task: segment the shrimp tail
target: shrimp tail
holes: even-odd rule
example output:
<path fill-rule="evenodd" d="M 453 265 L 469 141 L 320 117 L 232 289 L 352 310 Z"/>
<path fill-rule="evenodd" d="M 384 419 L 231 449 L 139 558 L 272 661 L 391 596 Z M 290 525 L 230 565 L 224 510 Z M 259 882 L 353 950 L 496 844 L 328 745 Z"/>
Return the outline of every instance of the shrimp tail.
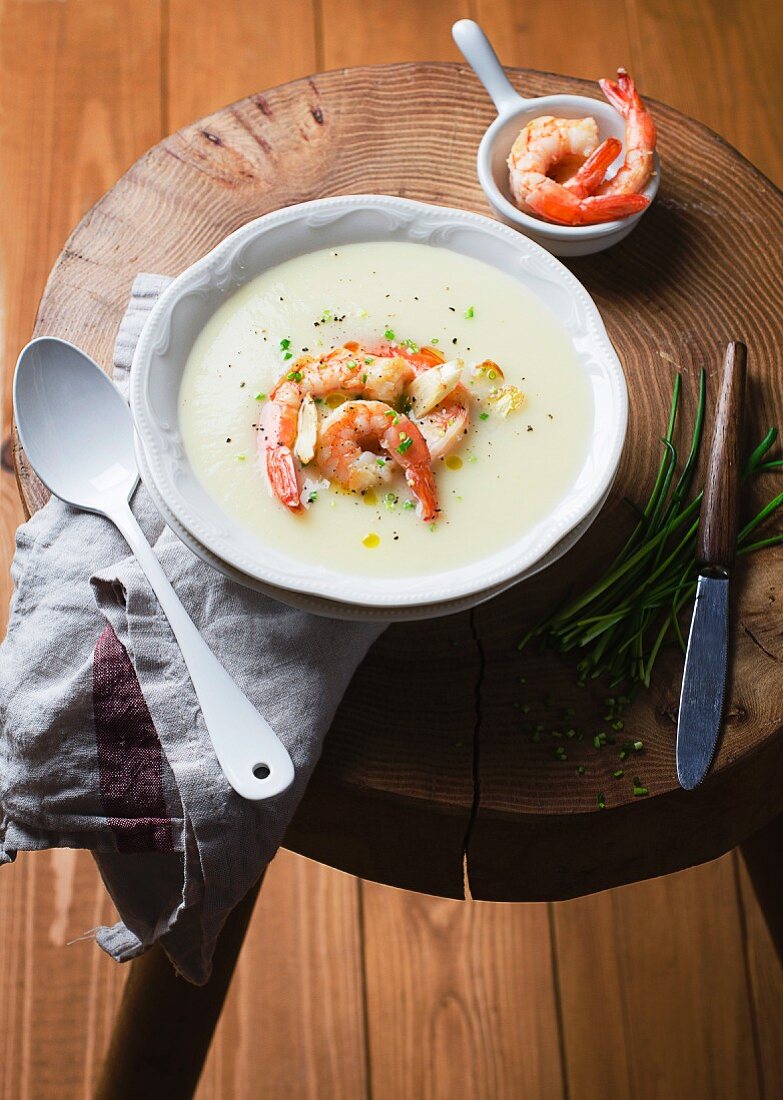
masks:
<path fill-rule="evenodd" d="M 606 79 L 599 80 L 599 85 L 607 100 L 626 119 L 632 110 L 640 111 L 645 109 L 642 101 L 637 91 L 634 81 L 625 68 L 618 68 L 617 73 L 618 78 L 617 82 Z"/>
<path fill-rule="evenodd" d="M 437 493 L 433 470 L 429 465 L 418 465 L 406 467 L 405 473 L 406 482 L 418 501 L 417 512 L 418 517 L 426 522 L 436 521 L 439 512 L 437 498 Z"/>
<path fill-rule="evenodd" d="M 593 193 L 602 182 L 610 165 L 620 152 L 623 146 L 619 139 L 611 137 L 605 140 L 585 161 L 573 177 L 564 183 L 564 187 L 579 198 L 584 198 Z"/>
<path fill-rule="evenodd" d="M 538 214 L 555 223 L 573 226 L 597 224 L 622 218 L 641 212 L 649 205 L 649 198 L 639 194 L 616 194 L 585 197 L 581 199 L 553 180 L 545 179 L 527 198 L 528 205 Z"/>
<path fill-rule="evenodd" d="M 267 474 L 275 496 L 292 512 L 300 512 L 303 508 L 300 497 L 300 489 L 295 458 L 290 449 L 282 446 L 267 449 L 266 459 Z"/>

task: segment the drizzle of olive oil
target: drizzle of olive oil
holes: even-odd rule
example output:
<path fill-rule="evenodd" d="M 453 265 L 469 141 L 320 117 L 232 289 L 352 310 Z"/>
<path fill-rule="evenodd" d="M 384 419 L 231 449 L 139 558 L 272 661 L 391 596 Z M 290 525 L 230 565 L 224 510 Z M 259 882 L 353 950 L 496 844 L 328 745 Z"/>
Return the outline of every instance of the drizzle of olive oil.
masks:
<path fill-rule="evenodd" d="M 461 469 L 463 465 L 462 459 L 456 455 L 449 455 L 445 460 L 445 465 L 450 469 L 455 471 Z"/>
<path fill-rule="evenodd" d="M 364 546 L 368 548 L 376 548 L 381 542 L 380 536 L 375 533 L 367 534 L 362 541 Z"/>
<path fill-rule="evenodd" d="M 363 495 L 363 500 L 365 504 L 372 506 L 376 505 L 378 501 L 377 495 L 375 491 L 369 488 Z"/>

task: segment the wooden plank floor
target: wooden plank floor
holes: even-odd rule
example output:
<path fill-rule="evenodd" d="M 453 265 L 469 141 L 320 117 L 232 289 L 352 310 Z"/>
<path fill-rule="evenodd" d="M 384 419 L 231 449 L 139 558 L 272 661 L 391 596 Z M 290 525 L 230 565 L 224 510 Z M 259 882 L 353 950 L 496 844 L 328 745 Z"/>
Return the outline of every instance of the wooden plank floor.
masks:
<path fill-rule="evenodd" d="M 780 1096 L 783 1077 L 783 976 L 739 859 L 733 854 L 703 868 L 562 905 L 518 906 L 454 902 L 411 895 L 354 879 L 283 852 L 270 870 L 199 1091 L 200 1100 L 248 1098 L 415 1100 L 626 1097 L 751 1098 Z M 2 439 L 8 438 L 12 363 L 29 334 L 46 274 L 70 227 L 132 161 L 170 129 L 248 92 L 319 69 L 405 59 L 456 59 L 449 23 L 468 14 L 485 23 L 505 62 L 596 78 L 626 62 L 638 76 L 642 90 L 682 108 L 720 132 L 777 182 L 783 184 L 783 155 L 773 122 L 783 23 L 781 4 L 766 0 L 730 5 L 715 0 L 552 0 L 535 6 L 516 0 L 288 0 L 0 0 L 0 287 Z M 65 944 L 110 916 L 111 908 L 87 855 L 64 851 L 24 857 L 0 874 L 0 1100 L 88 1097 L 125 975 L 89 942 Z M 0 490 L 0 629 L 5 621 L 14 530 L 22 517 L 5 447 Z"/>

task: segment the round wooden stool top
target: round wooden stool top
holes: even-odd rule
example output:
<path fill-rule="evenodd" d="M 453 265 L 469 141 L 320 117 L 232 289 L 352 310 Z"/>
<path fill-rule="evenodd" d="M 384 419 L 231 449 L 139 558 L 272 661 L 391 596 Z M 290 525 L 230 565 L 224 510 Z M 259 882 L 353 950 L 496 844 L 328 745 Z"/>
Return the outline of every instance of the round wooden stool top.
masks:
<path fill-rule="evenodd" d="M 709 367 L 711 402 L 724 346 L 732 337 L 747 341 L 750 357 L 749 438 L 783 422 L 783 276 L 780 251 L 783 199 L 773 186 L 716 135 L 670 108 L 654 103 L 663 172 L 659 197 L 638 228 L 614 250 L 568 263 L 596 300 L 624 366 L 630 391 L 630 426 L 622 466 L 609 503 L 589 534 L 554 569 L 474 611 L 435 622 L 391 627 L 368 656 L 344 700 L 317 771 L 286 838 L 288 847 L 361 876 L 435 894 L 498 900 L 560 899 L 667 872 L 722 854 L 783 809 L 781 661 L 783 657 L 783 550 L 770 550 L 742 562 L 733 619 L 734 650 L 725 735 L 715 768 L 703 786 L 690 794 L 677 788 L 673 744 L 682 656 L 673 651 L 660 657 L 652 687 L 629 708 L 617 744 L 595 750 L 591 737 L 569 744 L 567 761 L 558 760 L 549 731 L 564 724 L 563 710 L 575 709 L 567 722 L 590 732 L 603 728 L 604 688 L 578 690 L 573 664 L 515 646 L 526 625 L 561 597 L 567 585 L 594 577 L 631 522 L 625 497 L 642 502 L 650 489 L 676 368 L 684 373 L 683 433 L 688 432 L 700 366 Z M 109 369 L 113 342 L 136 272 L 178 273 L 246 221 L 282 206 L 336 193 L 383 192 L 489 213 L 475 174 L 475 147 L 494 114 L 488 98 L 464 65 L 410 64 L 353 69 L 318 75 L 240 101 L 166 139 L 139 160 L 77 227 L 57 261 L 41 304 L 35 331 L 74 340 Z M 583 81 L 528 71 L 510 71 L 512 82 L 528 96 L 566 91 L 599 97 L 599 89 Z M 40 508 L 47 496 L 16 446 L 19 483 L 28 510 Z M 618 750 L 627 737 L 645 742 L 617 780 Z M 635 775 L 650 791 L 646 798 L 632 794 Z M 767 475 L 757 497 L 778 491 Z M 545 735 L 534 741 L 530 723 L 543 724 Z"/>

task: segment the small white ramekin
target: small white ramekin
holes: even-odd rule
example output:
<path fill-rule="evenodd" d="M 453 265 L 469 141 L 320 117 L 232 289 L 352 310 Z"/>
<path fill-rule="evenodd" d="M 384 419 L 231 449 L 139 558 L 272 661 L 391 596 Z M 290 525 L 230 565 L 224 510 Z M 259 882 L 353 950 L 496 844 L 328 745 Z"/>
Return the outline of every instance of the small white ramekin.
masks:
<path fill-rule="evenodd" d="M 463 19 L 454 24 L 452 31 L 454 40 L 495 104 L 498 116 L 485 133 L 478 148 L 477 167 L 479 180 L 488 200 L 501 220 L 520 231 L 557 256 L 575 256 L 591 254 L 611 247 L 629 234 L 646 211 L 621 219 L 595 225 L 572 227 L 553 224 L 524 213 L 516 205 L 511 197 L 507 159 L 512 145 L 520 130 L 535 118 L 544 115 L 566 118 L 594 117 L 598 125 L 600 142 L 611 136 L 624 141 L 625 131 L 624 120 L 611 105 L 600 100 L 567 94 L 525 99 L 518 94 L 510 83 L 486 35 L 473 20 Z M 656 153 L 654 173 L 643 192 L 652 202 L 657 192 L 660 178 L 659 163 Z M 616 163 L 621 163 L 625 154 L 622 150 Z"/>

